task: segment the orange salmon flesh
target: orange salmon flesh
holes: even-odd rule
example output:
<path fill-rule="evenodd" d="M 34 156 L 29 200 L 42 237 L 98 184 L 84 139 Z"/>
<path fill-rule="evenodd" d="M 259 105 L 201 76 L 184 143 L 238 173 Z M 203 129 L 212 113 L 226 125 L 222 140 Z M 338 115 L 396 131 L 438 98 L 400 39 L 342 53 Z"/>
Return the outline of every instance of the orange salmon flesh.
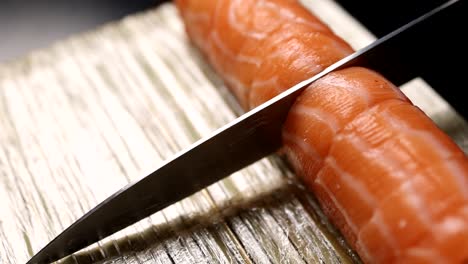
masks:
<path fill-rule="evenodd" d="M 353 67 L 330 73 L 312 84 L 300 95 L 290 110 L 282 131 L 284 153 L 297 174 L 318 199 L 324 212 L 358 253 L 364 263 L 468 263 L 468 161 L 465 153 L 395 86 L 378 73 L 366 68 Z M 352 48 L 314 15 L 295 0 L 175 0 L 191 41 L 197 46 L 246 110 L 265 102 L 299 82 L 309 78 L 353 52 Z"/>

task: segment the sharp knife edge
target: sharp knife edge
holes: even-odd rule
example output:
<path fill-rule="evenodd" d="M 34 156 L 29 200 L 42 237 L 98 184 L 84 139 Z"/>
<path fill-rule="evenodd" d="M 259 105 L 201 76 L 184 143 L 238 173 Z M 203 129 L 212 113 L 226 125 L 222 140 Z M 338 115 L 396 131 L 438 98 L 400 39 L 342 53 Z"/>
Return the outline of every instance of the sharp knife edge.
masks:
<path fill-rule="evenodd" d="M 386 76 L 396 76 L 391 81 L 399 85 L 415 77 L 407 74 L 404 78 L 398 76 L 399 67 L 388 52 L 392 47 L 411 42 L 424 43 L 423 39 L 414 37 L 416 32 L 430 28 L 431 24 L 443 19 L 447 19 L 449 13 L 457 8 L 463 1 L 451 0 L 383 37 L 332 65 L 313 77 L 297 84 L 286 91 L 215 131 L 209 136 L 198 141 L 163 164 L 154 172 L 134 183 L 128 185 L 102 202 L 79 219 L 54 239 L 27 262 L 28 264 L 53 262 L 86 247 L 176 202 L 273 153 L 281 147 L 281 128 L 290 108 L 299 94 L 310 84 L 333 71 L 355 65 L 366 66 Z"/>

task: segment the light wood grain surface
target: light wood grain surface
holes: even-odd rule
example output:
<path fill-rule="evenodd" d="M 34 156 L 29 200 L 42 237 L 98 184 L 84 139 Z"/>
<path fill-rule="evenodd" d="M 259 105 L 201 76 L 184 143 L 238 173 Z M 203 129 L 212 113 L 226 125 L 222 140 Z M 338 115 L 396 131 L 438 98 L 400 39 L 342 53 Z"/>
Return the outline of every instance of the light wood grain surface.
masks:
<path fill-rule="evenodd" d="M 0 66 L 0 263 L 23 263 L 70 224 L 95 205 L 130 182 L 145 176 L 173 154 L 242 113 L 234 99 L 196 50 L 189 43 L 176 10 L 171 3 L 153 9 L 59 42 L 47 49 L 34 52 L 16 61 Z M 285 163 L 277 156 L 271 156 L 184 200 L 62 261 L 66 263 L 348 263 L 359 263 L 358 259 L 323 216 L 311 193 L 304 189 Z M 467 151 L 467 124 L 421 80 L 416 79 L 401 89 Z M 303 1 L 356 49 L 365 46 L 373 40 L 373 36 L 331 0 Z"/>

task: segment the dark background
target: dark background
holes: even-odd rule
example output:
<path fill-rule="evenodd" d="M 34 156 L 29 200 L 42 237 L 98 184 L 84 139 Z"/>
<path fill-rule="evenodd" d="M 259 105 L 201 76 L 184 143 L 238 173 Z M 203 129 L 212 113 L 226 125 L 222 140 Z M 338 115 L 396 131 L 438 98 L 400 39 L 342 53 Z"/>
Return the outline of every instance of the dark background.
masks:
<path fill-rule="evenodd" d="M 157 0 L 0 0 L 0 63 L 9 60 L 16 58 L 33 49 L 45 47 L 55 41 L 66 37 L 74 33 L 84 31 L 104 23 L 124 17 L 126 15 L 133 13 L 155 6 Z"/>

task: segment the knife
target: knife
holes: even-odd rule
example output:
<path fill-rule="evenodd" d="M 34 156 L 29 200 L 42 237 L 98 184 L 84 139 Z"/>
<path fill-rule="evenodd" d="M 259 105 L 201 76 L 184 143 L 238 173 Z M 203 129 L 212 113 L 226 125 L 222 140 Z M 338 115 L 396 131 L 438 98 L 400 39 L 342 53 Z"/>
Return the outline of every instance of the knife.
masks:
<path fill-rule="evenodd" d="M 248 112 L 195 143 L 187 149 L 177 154 L 149 175 L 123 188 L 99 204 L 66 229 L 30 259 L 27 263 L 49 263 L 71 254 L 92 244 L 182 199 L 279 150 L 281 146 L 281 128 L 290 108 L 297 97 L 310 84 L 333 71 L 355 65 L 368 67 L 381 73 L 395 84 L 400 85 L 417 76 L 417 72 L 411 69 L 406 69 L 405 61 L 412 58 L 398 56 L 400 49 L 405 49 L 405 54 L 418 53 L 418 45 L 424 45 L 436 35 L 443 34 L 443 29 L 461 15 L 463 7 L 463 0 L 451 0 L 436 8 L 332 65 L 313 77 L 297 84 L 276 97 Z"/>

